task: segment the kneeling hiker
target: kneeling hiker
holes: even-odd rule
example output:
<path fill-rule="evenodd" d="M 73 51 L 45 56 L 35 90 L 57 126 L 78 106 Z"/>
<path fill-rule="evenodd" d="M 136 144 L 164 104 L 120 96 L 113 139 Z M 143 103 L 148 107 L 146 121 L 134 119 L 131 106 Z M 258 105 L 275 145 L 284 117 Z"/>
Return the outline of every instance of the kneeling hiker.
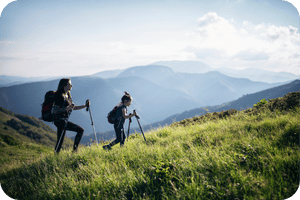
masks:
<path fill-rule="evenodd" d="M 124 126 L 123 128 L 126 119 L 130 118 L 136 115 L 136 113 L 134 110 L 133 114 L 127 114 L 127 106 L 130 106 L 132 101 L 132 97 L 128 94 L 130 93 L 125 92 L 125 95 L 121 98 L 121 102 L 116 106 L 115 107 L 112 112 L 115 112 L 115 115 L 111 121 L 109 118 L 109 122 L 114 124 L 114 129 L 116 134 L 116 138 L 114 141 L 107 145 L 103 146 L 104 149 L 111 149 L 111 147 L 118 143 L 120 143 L 120 146 L 123 146 L 125 141 L 126 136 L 125 138 Z"/>
<path fill-rule="evenodd" d="M 87 101 L 86 105 L 76 106 L 73 104 L 70 92 L 72 88 L 71 79 L 67 78 L 63 78 L 65 79 L 61 79 L 59 83 L 58 88 L 55 95 L 53 111 L 55 117 L 54 118 L 54 123 L 57 128 L 57 142 L 55 148 L 55 152 L 59 154 L 65 136 L 66 130 L 74 131 L 77 132 L 75 139 L 73 148 L 73 152 L 78 150 L 77 149 L 84 131 L 84 129 L 78 125 L 68 121 L 69 115 L 71 114 L 72 110 L 77 110 L 85 108 L 90 105 Z"/>

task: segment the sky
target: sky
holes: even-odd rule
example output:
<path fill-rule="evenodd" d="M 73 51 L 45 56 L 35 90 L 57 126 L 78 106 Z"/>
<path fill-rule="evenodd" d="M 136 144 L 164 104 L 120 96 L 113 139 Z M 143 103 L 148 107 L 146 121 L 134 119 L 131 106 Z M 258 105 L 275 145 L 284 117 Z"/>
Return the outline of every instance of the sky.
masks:
<path fill-rule="evenodd" d="M 293 4 L 280 0 L 153 0 L 149 1 L 141 0 L 50 0 L 21 0 L 15 1 L 9 0 L 2 11 L 0 19 L 0 75 L 32 77 L 49 76 L 64 76 L 68 77 L 89 75 L 105 70 L 122 69 L 137 66 L 143 66 L 159 61 L 182 60 L 191 60 L 200 61 L 214 68 L 224 67 L 236 69 L 259 68 L 271 71 L 299 74 L 299 12 Z"/>

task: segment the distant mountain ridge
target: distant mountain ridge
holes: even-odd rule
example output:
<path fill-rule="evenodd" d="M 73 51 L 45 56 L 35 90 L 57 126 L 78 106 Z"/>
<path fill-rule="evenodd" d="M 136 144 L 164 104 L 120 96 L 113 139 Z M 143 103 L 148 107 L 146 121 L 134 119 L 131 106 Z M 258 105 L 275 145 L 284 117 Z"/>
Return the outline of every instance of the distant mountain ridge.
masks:
<path fill-rule="evenodd" d="M 31 82 L 48 81 L 60 78 L 61 77 L 30 77 L 12 76 L 0 75 L 0 87 L 6 87 L 14 85 L 18 85 Z"/>
<path fill-rule="evenodd" d="M 164 120 L 149 124 L 142 124 L 143 130 L 146 131 L 157 128 L 177 122 L 185 119 L 194 117 L 204 115 L 209 112 L 218 112 L 225 111 L 231 109 L 241 110 L 254 107 L 252 106 L 263 99 L 272 99 L 282 97 L 287 94 L 291 92 L 300 92 L 300 80 L 295 80 L 293 82 L 276 87 L 251 94 L 245 95 L 242 97 L 233 101 L 229 102 L 216 106 L 211 106 L 195 108 L 194 109 L 183 111 L 185 112 L 175 114 L 164 119 Z M 97 137 L 103 140 L 109 140 L 114 139 L 115 135 L 114 131 L 107 131 L 109 132 L 97 133 Z M 82 144 L 88 144 L 94 136 L 90 135 L 82 137 Z M 137 126 L 131 126 L 130 134 L 141 131 Z M 129 124 L 124 124 L 127 129 L 128 125 Z M 126 136 L 128 130 L 126 129 Z M 132 120 L 135 121 L 135 119 Z"/>
<path fill-rule="evenodd" d="M 298 76 L 290 73 L 284 72 L 276 72 L 268 71 L 256 68 L 249 68 L 242 70 L 234 70 L 226 68 L 222 68 L 218 70 L 218 71 L 226 75 L 237 78 L 246 78 L 255 81 L 262 81 L 270 83 L 281 82 L 286 82 L 291 80 L 300 78 L 299 74 Z"/>
<path fill-rule="evenodd" d="M 175 71 L 177 72 L 190 73 L 205 73 L 211 71 L 216 71 L 221 72 L 221 73 L 234 78 L 245 78 L 254 81 L 261 81 L 269 83 L 274 83 L 291 81 L 300 78 L 300 76 L 285 72 L 274 72 L 261 69 L 257 68 L 249 68 L 241 70 L 237 70 L 224 67 L 220 68 L 213 68 L 200 61 L 180 61 L 175 60 L 171 61 L 164 61 L 156 62 L 149 65 L 160 65 L 167 66 L 171 68 Z"/>
<path fill-rule="evenodd" d="M 116 77 L 140 77 L 153 82 L 156 84 L 169 89 L 176 89 L 182 92 L 184 92 L 187 97 L 192 99 L 196 101 L 201 105 L 209 106 L 216 105 L 229 101 L 236 99 L 245 94 L 255 92 L 280 85 L 280 83 L 272 84 L 261 82 L 254 82 L 247 79 L 237 78 L 233 78 L 223 74 L 217 71 L 211 71 L 204 73 L 199 74 L 197 73 L 193 74 L 187 73 L 176 72 L 169 67 L 156 65 L 150 65 L 144 66 L 133 67 L 125 70 Z"/>
<path fill-rule="evenodd" d="M 103 78 L 105 79 L 110 78 L 114 78 L 122 72 L 125 70 L 123 69 L 117 69 L 115 70 L 108 70 L 100 72 L 97 73 L 92 75 L 93 76 Z"/>
<path fill-rule="evenodd" d="M 197 73 L 206 73 L 212 71 L 217 71 L 228 76 L 235 78 L 245 78 L 254 81 L 261 81 L 269 83 L 275 83 L 282 82 L 282 83 L 294 80 L 300 78 L 300 76 L 285 72 L 277 72 L 267 71 L 262 69 L 256 68 L 248 68 L 241 70 L 237 70 L 229 68 L 224 67 L 220 68 L 213 68 L 200 61 L 184 61 L 175 60 L 171 61 L 160 61 L 147 65 L 149 66 L 154 65 L 170 67 L 175 72 L 188 73 L 192 74 Z M 43 81 L 48 81 L 60 78 L 61 77 L 22 77 L 12 76 L 0 75 L 0 87 L 3 87 L 32 82 Z M 91 76 L 99 77 L 104 79 L 113 78 L 117 77 L 120 73 L 127 69 L 116 69 L 114 70 L 108 70 L 99 72 L 92 75 Z"/>
<path fill-rule="evenodd" d="M 161 61 L 150 64 L 151 65 L 160 65 L 169 67 L 173 69 L 174 71 L 184 73 L 193 73 L 191 74 L 198 73 L 206 73 L 210 71 L 215 71 L 217 70 L 209 66 L 202 62 L 198 61 L 179 61 L 175 60 L 173 61 Z"/>

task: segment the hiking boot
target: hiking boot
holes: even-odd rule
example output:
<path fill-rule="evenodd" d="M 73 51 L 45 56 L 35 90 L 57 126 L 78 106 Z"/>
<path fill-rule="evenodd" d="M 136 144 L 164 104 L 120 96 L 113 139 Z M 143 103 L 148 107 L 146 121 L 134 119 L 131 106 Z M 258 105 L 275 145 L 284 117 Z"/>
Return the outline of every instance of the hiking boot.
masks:
<path fill-rule="evenodd" d="M 112 149 L 110 145 L 106 145 L 102 147 L 104 148 L 102 149 L 107 150 L 111 150 Z"/>
<path fill-rule="evenodd" d="M 78 145 L 76 145 L 74 144 L 72 153 L 77 153 L 78 151 Z"/>
<path fill-rule="evenodd" d="M 73 149 L 72 153 L 77 153 L 78 152 L 78 148 L 74 149 Z"/>

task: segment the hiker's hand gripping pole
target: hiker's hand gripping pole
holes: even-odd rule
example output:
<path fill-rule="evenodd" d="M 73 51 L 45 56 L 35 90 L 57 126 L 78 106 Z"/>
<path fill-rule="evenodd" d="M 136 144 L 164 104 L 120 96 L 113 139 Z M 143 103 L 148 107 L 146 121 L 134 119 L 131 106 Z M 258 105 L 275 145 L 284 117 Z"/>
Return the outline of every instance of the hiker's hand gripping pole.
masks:
<path fill-rule="evenodd" d="M 86 101 L 86 111 L 90 110 L 89 109 L 90 103 L 89 99 L 87 100 Z"/>
<path fill-rule="evenodd" d="M 93 128 L 93 133 L 94 131 L 95 139 L 98 146 L 98 142 L 96 134 L 94 125 L 92 117 L 92 115 L 90 107 L 90 103 L 89 99 L 87 100 L 86 101 L 86 111 L 89 111 L 90 116 L 91 120 L 91 124 Z"/>
<path fill-rule="evenodd" d="M 136 117 L 138 123 L 144 138 L 145 142 L 147 143 L 145 136 L 139 121 L 140 118 L 137 113 L 136 113 L 135 117 Z M 135 110 L 133 112 L 137 112 Z"/>

